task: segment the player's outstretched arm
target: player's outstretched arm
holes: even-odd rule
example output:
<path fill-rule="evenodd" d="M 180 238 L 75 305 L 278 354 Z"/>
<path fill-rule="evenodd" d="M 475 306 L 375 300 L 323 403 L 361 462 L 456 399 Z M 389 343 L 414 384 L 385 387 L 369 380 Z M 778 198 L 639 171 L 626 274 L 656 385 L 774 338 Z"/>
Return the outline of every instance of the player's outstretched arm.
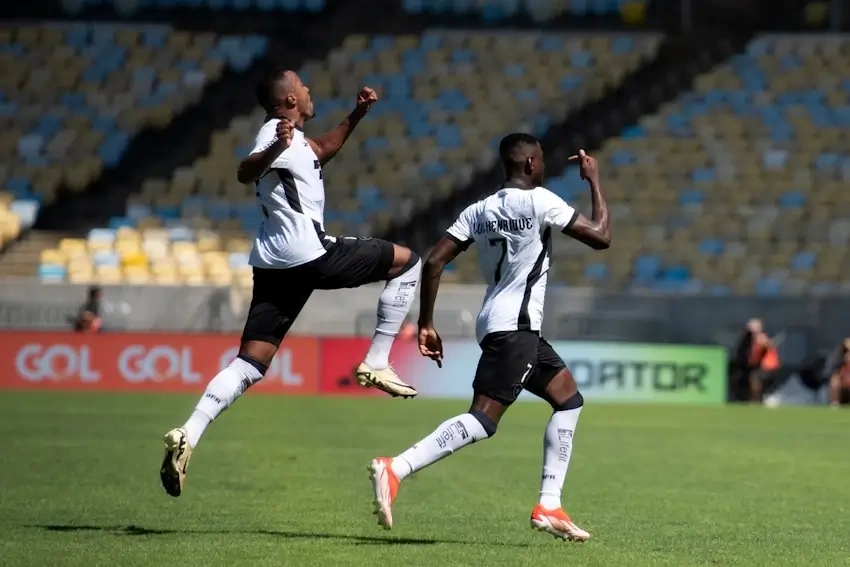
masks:
<path fill-rule="evenodd" d="M 426 259 L 423 270 L 421 284 L 419 324 L 419 345 L 421 354 L 434 360 L 441 368 L 443 355 L 441 339 L 434 328 L 433 319 L 434 309 L 441 276 L 446 265 L 452 261 L 464 249 L 453 239 L 445 235 L 436 244 Z"/>
<path fill-rule="evenodd" d="M 579 213 L 574 220 L 563 232 L 596 250 L 602 250 L 610 247 L 611 239 L 608 207 L 601 190 L 601 184 L 599 179 L 598 164 L 596 159 L 586 154 L 584 150 L 580 150 L 579 155 L 570 157 L 569 160 L 580 160 L 580 170 L 582 179 L 588 181 L 591 190 L 592 206 L 592 213 L 590 219 Z"/>
<path fill-rule="evenodd" d="M 333 130 L 316 138 L 308 140 L 322 165 L 326 164 L 337 154 L 362 118 L 367 114 L 372 104 L 378 100 L 378 96 L 374 90 L 365 86 L 358 95 L 355 109 L 350 113 L 346 119 Z"/>
<path fill-rule="evenodd" d="M 282 119 L 276 124 L 274 137 L 269 140 L 263 139 L 271 134 L 265 134 L 262 129 L 256 141 L 254 150 L 248 157 L 241 161 L 237 171 L 237 178 L 240 183 L 245 184 L 251 183 L 261 178 L 281 154 L 285 150 L 291 145 L 293 134 L 293 123 L 287 119 Z"/>

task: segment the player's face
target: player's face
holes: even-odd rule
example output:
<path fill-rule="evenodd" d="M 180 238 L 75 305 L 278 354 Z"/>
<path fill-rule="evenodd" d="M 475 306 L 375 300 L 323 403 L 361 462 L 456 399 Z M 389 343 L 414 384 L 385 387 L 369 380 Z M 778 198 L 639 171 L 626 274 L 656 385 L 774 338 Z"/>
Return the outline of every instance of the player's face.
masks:
<path fill-rule="evenodd" d="M 296 90 L 296 94 L 298 102 L 298 106 L 302 116 L 306 119 L 311 119 L 315 116 L 314 107 L 310 94 L 310 90 L 299 78 Z"/>

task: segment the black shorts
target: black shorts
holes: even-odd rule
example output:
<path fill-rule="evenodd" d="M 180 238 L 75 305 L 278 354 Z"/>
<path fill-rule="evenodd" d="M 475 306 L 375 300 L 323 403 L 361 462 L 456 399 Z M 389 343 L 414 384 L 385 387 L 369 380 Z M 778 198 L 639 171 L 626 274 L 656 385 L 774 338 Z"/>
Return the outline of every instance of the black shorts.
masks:
<path fill-rule="evenodd" d="M 308 300 L 314 290 L 353 288 L 370 283 L 386 280 L 393 262 L 393 244 L 385 240 L 369 238 L 337 238 L 320 258 L 293 268 L 285 269 L 253 268 L 253 295 L 241 341 L 256 340 L 279 345 Z"/>
<path fill-rule="evenodd" d="M 474 393 L 483 395 L 507 405 L 512 404 L 524 389 L 540 397 L 545 397 L 545 391 L 553 377 L 567 366 L 548 342 L 533 331 L 507 331 L 491 333 L 485 336 L 480 345 L 482 352 L 473 383 Z"/>

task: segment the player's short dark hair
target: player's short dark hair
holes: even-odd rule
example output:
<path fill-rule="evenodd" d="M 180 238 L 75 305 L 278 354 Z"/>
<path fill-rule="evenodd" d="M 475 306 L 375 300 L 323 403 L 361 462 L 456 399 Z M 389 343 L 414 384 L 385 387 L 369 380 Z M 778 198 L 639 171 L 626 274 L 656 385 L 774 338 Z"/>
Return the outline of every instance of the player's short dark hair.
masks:
<path fill-rule="evenodd" d="M 270 72 L 257 84 L 255 93 L 259 105 L 268 112 L 272 110 L 274 99 L 274 88 L 275 84 L 280 78 L 284 76 L 288 69 L 282 68 L 276 68 Z"/>
<path fill-rule="evenodd" d="M 534 146 L 540 143 L 533 135 L 525 133 L 518 132 L 509 134 L 502 139 L 499 146 L 499 154 L 501 162 L 507 167 L 513 167 L 517 166 L 518 151 L 521 151 L 525 146 L 530 145 Z"/>

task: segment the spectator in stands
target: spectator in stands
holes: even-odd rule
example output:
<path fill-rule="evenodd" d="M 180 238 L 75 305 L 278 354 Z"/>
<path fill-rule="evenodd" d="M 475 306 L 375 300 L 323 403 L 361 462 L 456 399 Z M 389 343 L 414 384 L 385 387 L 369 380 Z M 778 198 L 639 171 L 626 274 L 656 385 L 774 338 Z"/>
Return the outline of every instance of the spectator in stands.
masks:
<path fill-rule="evenodd" d="M 82 306 L 74 322 L 74 331 L 88 333 L 98 332 L 101 328 L 102 320 L 100 316 L 102 292 L 101 288 L 97 286 L 91 286 L 88 290 L 88 296 L 86 301 Z"/>
<path fill-rule="evenodd" d="M 850 402 L 850 337 L 843 340 L 827 359 L 824 369 L 824 376 L 829 383 L 830 405 L 837 407 L 844 403 Z"/>

